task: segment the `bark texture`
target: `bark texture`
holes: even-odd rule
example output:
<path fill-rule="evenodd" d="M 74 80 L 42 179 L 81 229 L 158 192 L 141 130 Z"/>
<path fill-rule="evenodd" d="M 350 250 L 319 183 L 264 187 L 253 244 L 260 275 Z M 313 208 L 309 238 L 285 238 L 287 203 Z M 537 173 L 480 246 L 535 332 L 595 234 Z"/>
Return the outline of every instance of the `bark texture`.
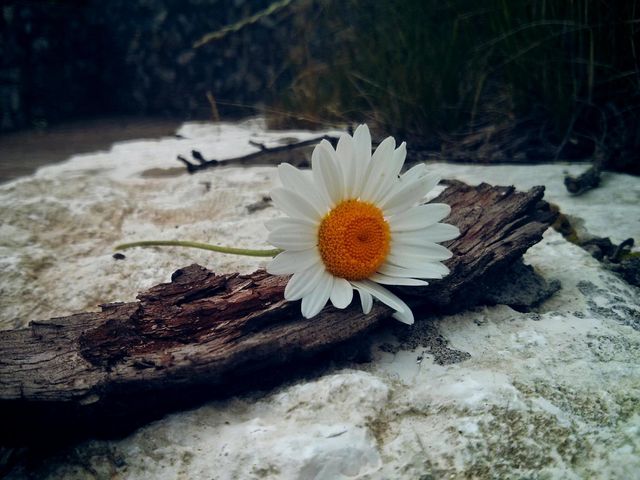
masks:
<path fill-rule="evenodd" d="M 360 337 L 389 316 L 391 310 L 376 301 L 372 312 L 364 316 L 357 301 L 344 311 L 328 306 L 314 319 L 301 318 L 299 302 L 287 303 L 282 296 L 288 277 L 274 277 L 261 270 L 249 275 L 218 275 L 196 264 L 174 272 L 171 283 L 160 284 L 138 295 L 138 302 L 105 304 L 100 312 L 32 322 L 28 328 L 0 333 L 0 444 L 34 443 L 43 432 L 58 438 L 70 435 L 117 435 L 163 414 L 198 401 L 262 387 L 271 378 L 285 378 L 293 367 L 304 368 L 336 347 Z M 449 203 L 453 212 L 446 221 L 459 227 L 462 235 L 447 245 L 455 254 L 447 263 L 452 274 L 425 287 L 400 289 L 416 314 L 437 310 L 455 311 L 477 304 L 499 285 L 502 275 L 535 243 L 556 217 L 542 199 L 544 187 L 536 187 L 523 194 L 510 187 L 493 187 L 484 183 L 474 188 L 454 181 L 435 201 Z"/>

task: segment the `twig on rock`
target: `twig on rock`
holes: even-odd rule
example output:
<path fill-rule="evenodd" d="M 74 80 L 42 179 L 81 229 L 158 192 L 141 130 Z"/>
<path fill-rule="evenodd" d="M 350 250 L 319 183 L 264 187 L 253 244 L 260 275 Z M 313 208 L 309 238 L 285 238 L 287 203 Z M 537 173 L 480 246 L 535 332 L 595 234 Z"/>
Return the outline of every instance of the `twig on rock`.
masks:
<path fill-rule="evenodd" d="M 607 158 L 602 147 L 596 147 L 593 157 L 593 162 L 591 167 L 583 173 L 576 177 L 567 174 L 564 179 L 565 186 L 570 193 L 577 196 L 586 192 L 599 186 L 601 181 L 601 174 Z"/>
<path fill-rule="evenodd" d="M 599 167 L 593 166 L 583 173 L 576 177 L 569 175 L 565 175 L 564 182 L 565 186 L 570 193 L 574 195 L 580 195 L 590 190 L 599 186 L 601 179 L 601 172 Z"/>
<path fill-rule="evenodd" d="M 635 243 L 634 238 L 628 238 L 617 245 L 613 243 L 609 237 L 599 237 L 591 234 L 579 226 L 580 222 L 568 215 L 560 213 L 553 227 L 569 241 L 581 247 L 593 257 L 601 262 L 604 267 L 617 273 L 631 285 L 640 286 L 640 253 L 631 251 Z M 551 207 L 559 211 L 555 205 Z"/>
<path fill-rule="evenodd" d="M 215 167 L 233 165 L 259 164 L 276 165 L 285 161 L 289 161 L 290 154 L 314 145 L 325 139 L 335 144 L 337 142 L 337 138 L 327 135 L 307 140 L 274 147 L 268 147 L 262 143 L 251 141 L 248 143 L 259 148 L 259 150 L 243 156 L 225 159 L 205 159 L 200 152 L 192 149 L 191 156 L 197 163 L 192 162 L 180 155 L 176 156 L 178 160 L 185 164 L 189 173 L 194 173 L 201 170 Z M 295 160 L 297 161 L 289 162 L 299 165 L 307 161 L 305 158 Z"/>

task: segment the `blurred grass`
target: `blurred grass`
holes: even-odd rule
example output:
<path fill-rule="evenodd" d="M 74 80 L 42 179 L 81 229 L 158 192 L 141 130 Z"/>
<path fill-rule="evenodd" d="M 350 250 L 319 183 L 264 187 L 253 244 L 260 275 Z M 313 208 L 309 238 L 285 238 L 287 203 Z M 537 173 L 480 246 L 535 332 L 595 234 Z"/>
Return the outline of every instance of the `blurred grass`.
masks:
<path fill-rule="evenodd" d="M 598 149 L 620 156 L 622 152 L 638 165 L 635 149 L 640 149 L 640 39 L 640 1 L 531 0 L 442 0 L 318 0 L 296 2 L 289 61 L 282 72 L 269 105 L 277 111 L 287 111 L 316 123 L 370 121 L 383 130 L 434 149 L 451 135 L 472 134 L 489 125 L 509 125 L 538 131 L 527 142 L 542 155 L 577 157 L 592 155 Z M 293 116 L 269 115 L 272 126 L 291 126 Z"/>

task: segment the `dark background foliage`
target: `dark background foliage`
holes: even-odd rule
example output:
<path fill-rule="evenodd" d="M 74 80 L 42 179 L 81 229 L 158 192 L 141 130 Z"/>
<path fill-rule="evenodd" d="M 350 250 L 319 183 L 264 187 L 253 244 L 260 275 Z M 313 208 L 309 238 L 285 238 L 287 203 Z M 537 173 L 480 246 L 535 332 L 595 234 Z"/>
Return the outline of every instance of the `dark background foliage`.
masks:
<path fill-rule="evenodd" d="M 207 93 L 246 107 L 260 103 L 285 61 L 291 38 L 287 12 L 279 17 L 268 17 L 248 28 L 197 49 L 192 46 L 202 35 L 225 26 L 269 5 L 268 0 L 108 0 L 8 1 L 0 5 L 0 104 L 2 108 L 0 131 L 46 125 L 80 117 L 119 114 L 168 116 L 182 119 L 211 117 Z M 223 116 L 247 114 L 247 108 L 226 107 L 221 103 L 218 108 Z"/>
<path fill-rule="evenodd" d="M 231 117 L 265 112 L 272 127 L 341 125 L 366 120 L 380 131 L 408 139 L 415 150 L 436 153 L 445 159 L 481 162 L 518 162 L 560 159 L 594 159 L 613 168 L 638 172 L 640 144 L 640 0 L 612 1 L 489 0 L 482 2 L 467 0 L 294 0 L 289 2 L 230 0 L 5 1 L 0 18 L 0 125 L 3 130 L 46 125 L 67 119 L 108 114 L 157 115 L 182 119 Z M 204 35 L 246 19 L 277 2 L 285 6 L 198 48 L 193 44 Z"/>
<path fill-rule="evenodd" d="M 360 117 L 378 123 L 383 129 L 431 149 L 440 149 L 451 158 L 475 161 L 538 161 L 544 159 L 602 157 L 637 168 L 640 126 L 640 36 L 640 2 L 493 0 L 482 2 L 467 0 L 411 0 L 380 2 L 373 0 L 330 1 L 325 2 L 305 57 L 299 65 L 290 90 L 280 99 L 285 109 L 336 121 Z"/>

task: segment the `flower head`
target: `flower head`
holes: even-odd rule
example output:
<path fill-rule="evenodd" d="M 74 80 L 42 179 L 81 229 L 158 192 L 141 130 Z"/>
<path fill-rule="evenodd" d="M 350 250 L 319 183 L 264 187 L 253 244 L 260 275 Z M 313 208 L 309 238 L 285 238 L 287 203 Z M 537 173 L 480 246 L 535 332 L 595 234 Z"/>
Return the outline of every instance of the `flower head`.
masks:
<path fill-rule="evenodd" d="M 450 207 L 445 204 L 420 204 L 424 197 L 439 182 L 439 178 L 427 174 L 425 165 L 420 164 L 399 175 L 407 154 L 404 141 L 397 149 L 393 137 L 387 137 L 371 155 L 371 136 L 366 125 L 360 125 L 352 137 L 343 133 L 335 150 L 325 139 L 312 151 L 312 172 L 303 172 L 286 163 L 279 165 L 278 170 L 282 186 L 271 191 L 274 204 L 289 216 L 268 221 L 269 242 L 283 251 L 266 267 L 269 272 L 276 275 L 293 274 L 285 289 L 285 298 L 290 301 L 302 299 L 302 315 L 309 319 L 320 312 L 329 300 L 337 308 L 344 308 L 352 302 L 354 288 L 359 294 L 364 313 L 369 313 L 374 297 L 395 310 L 394 318 L 408 324 L 413 324 L 413 314 L 406 303 L 381 285 L 427 285 L 426 279 L 443 278 L 449 271 L 440 261 L 451 258 L 451 252 L 437 243 L 455 238 L 460 234 L 455 226 L 438 222 L 449 215 Z"/>

